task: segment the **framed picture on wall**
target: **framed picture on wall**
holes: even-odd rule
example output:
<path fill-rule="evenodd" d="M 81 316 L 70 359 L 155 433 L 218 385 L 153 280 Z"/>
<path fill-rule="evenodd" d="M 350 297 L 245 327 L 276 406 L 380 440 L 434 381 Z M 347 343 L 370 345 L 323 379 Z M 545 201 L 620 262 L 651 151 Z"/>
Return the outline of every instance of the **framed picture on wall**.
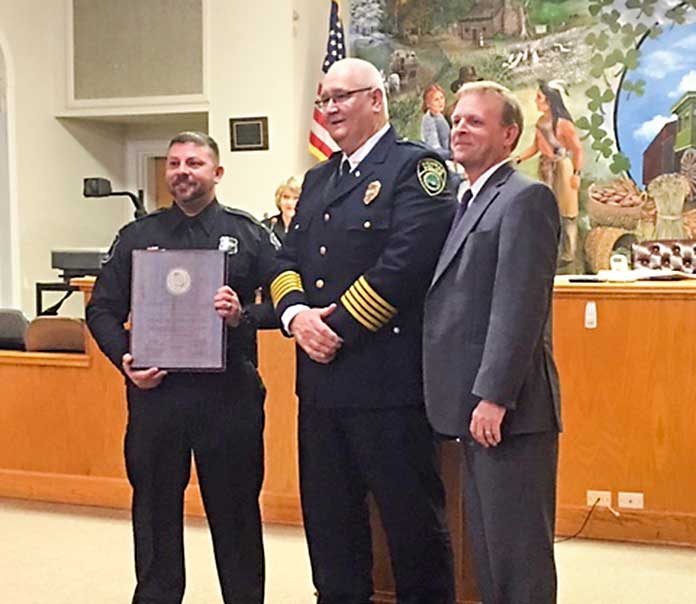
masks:
<path fill-rule="evenodd" d="M 269 146 L 268 135 L 268 117 L 250 117 L 246 118 L 229 118 L 230 132 L 230 151 L 236 151 L 263 150 L 268 150 Z"/>

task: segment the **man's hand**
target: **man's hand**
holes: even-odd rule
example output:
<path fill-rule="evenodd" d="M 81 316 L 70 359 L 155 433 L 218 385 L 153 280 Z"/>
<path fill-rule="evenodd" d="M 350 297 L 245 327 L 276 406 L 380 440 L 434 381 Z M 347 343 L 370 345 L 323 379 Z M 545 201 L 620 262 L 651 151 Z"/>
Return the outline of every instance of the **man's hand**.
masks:
<path fill-rule="evenodd" d="M 218 289 L 213 300 L 215 309 L 219 316 L 223 318 L 228 326 L 233 327 L 237 327 L 241 321 L 242 311 L 241 304 L 235 291 L 230 287 L 226 285 Z"/>
<path fill-rule="evenodd" d="M 470 432 L 473 438 L 480 444 L 485 447 L 496 446 L 502 441 L 501 425 L 506 412 L 506 408 L 487 400 L 481 400 L 473 411 L 470 426 Z"/>
<path fill-rule="evenodd" d="M 124 372 L 131 381 L 140 389 L 152 389 L 158 386 L 167 374 L 166 371 L 155 368 L 151 368 L 143 370 L 136 370 L 132 368 L 133 358 L 131 354 L 125 353 L 122 358 L 122 365 Z"/>
<path fill-rule="evenodd" d="M 331 362 L 342 345 L 342 339 L 325 323 L 325 319 L 335 310 L 337 304 L 333 303 L 329 307 L 307 309 L 300 312 L 290 322 L 290 330 L 297 343 L 311 359 L 318 363 L 327 364 Z"/>

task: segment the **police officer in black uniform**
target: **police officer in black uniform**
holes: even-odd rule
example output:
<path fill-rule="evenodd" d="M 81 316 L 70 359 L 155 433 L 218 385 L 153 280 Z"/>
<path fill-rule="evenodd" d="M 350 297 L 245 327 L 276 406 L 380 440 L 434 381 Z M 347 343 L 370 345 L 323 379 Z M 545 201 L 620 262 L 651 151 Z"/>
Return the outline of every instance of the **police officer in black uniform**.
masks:
<path fill-rule="evenodd" d="M 127 474 L 133 489 L 132 513 L 134 530 L 137 584 L 133 604 L 180 604 L 185 584 L 183 545 L 183 495 L 190 476 L 191 453 L 194 453 L 201 492 L 213 539 L 218 574 L 225 604 L 260 604 L 264 598 L 264 560 L 258 499 L 263 477 L 264 388 L 256 370 L 256 322 L 268 323 L 268 317 L 252 306 L 255 288 L 269 282 L 276 249 L 274 236 L 251 216 L 219 204 L 215 197 L 215 186 L 223 175 L 217 143 L 205 133 L 184 132 L 171 139 L 167 155 L 166 180 L 175 201 L 170 208 L 158 211 L 121 228 L 97 281 L 87 311 L 87 324 L 103 352 L 126 376 L 128 419 L 125 446 Z M 167 373 L 157 368 L 134 370 L 124 325 L 130 310 L 131 251 L 155 246 L 167 249 L 225 249 L 229 255 L 227 285 L 219 289 L 211 303 L 228 326 L 227 370 L 221 373 Z"/>
<path fill-rule="evenodd" d="M 281 250 L 270 294 L 285 328 L 298 343 L 298 376 L 301 497 L 314 580 L 320 604 L 369 604 L 372 593 L 372 554 L 366 495 L 373 494 L 386 532 L 399 604 L 449 604 L 455 601 L 450 539 L 445 520 L 444 489 L 436 468 L 434 439 L 424 414 L 421 369 L 421 324 L 424 297 L 454 212 L 454 199 L 447 182 L 447 171 L 439 156 L 425 145 L 398 140 L 388 121 L 385 92 L 378 72 L 370 63 L 347 58 L 334 64 L 326 74 L 317 106 L 324 114 L 327 128 L 342 150 L 306 174 L 294 222 Z"/>

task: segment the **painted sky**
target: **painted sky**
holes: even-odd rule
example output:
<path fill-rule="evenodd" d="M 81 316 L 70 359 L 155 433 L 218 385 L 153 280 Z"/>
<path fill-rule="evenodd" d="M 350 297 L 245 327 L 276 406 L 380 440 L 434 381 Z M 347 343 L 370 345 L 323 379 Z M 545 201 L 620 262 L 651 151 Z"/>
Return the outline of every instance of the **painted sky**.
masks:
<path fill-rule="evenodd" d="M 642 185 L 642 156 L 645 149 L 666 122 L 677 118 L 671 114 L 671 108 L 684 92 L 696 90 L 696 23 L 665 27 L 661 36 L 655 39 L 646 38 L 640 48 L 641 56 L 639 67 L 633 72 L 627 73 L 627 79 L 634 81 L 642 78 L 645 82 L 645 93 L 642 97 L 622 92 L 619 97 L 617 119 L 617 132 L 620 148 L 631 160 L 631 175 L 637 184 Z"/>

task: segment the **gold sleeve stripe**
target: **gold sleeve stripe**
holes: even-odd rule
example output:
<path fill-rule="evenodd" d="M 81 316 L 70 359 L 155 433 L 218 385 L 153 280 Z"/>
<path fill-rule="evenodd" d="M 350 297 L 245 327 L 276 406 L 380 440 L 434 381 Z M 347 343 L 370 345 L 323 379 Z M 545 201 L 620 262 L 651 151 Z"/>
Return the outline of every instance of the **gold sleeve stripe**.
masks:
<path fill-rule="evenodd" d="M 277 306 L 280 301 L 288 294 L 293 291 L 302 291 L 297 288 L 290 286 L 288 286 L 283 288 L 279 289 L 273 294 L 272 293 L 272 298 L 274 306 Z"/>
<path fill-rule="evenodd" d="M 370 331 L 375 332 L 378 330 L 381 325 L 380 322 L 369 316 L 359 305 L 354 299 L 350 290 L 347 290 L 341 297 L 341 302 L 349 313 L 361 324 Z"/>
<path fill-rule="evenodd" d="M 292 271 L 284 271 L 273 280 L 270 287 L 270 291 L 273 304 L 275 306 L 290 292 L 295 291 L 304 292 L 301 278 L 298 272 Z"/>
<path fill-rule="evenodd" d="M 364 296 L 358 287 L 354 285 L 345 293 L 351 296 L 352 301 L 363 310 L 362 311 L 372 317 L 378 326 L 380 326 L 386 323 L 390 320 L 391 316 L 378 307 L 376 307 L 370 303 L 369 299 Z"/>
<path fill-rule="evenodd" d="M 354 285 L 361 293 L 365 297 L 371 301 L 373 306 L 381 308 L 386 315 L 387 313 L 389 320 L 397 313 L 397 309 L 376 292 L 368 283 L 364 276 L 361 276 L 355 283 Z"/>
<path fill-rule="evenodd" d="M 364 326 L 371 331 L 377 331 L 383 323 L 381 318 L 376 316 L 370 309 L 365 307 L 364 303 L 360 299 L 356 298 L 354 291 L 348 289 L 341 298 L 341 301 L 353 317 Z"/>
<path fill-rule="evenodd" d="M 277 287 L 272 291 L 271 295 L 272 301 L 275 307 L 277 307 L 281 300 L 291 292 L 296 291 L 303 292 L 302 287 L 289 284 Z"/>
<path fill-rule="evenodd" d="M 368 329 L 372 331 L 376 331 L 391 320 L 395 316 L 397 312 L 396 308 L 384 300 L 368 283 L 364 277 L 360 277 L 341 297 L 341 301 L 351 315 L 360 323 Z"/>
<path fill-rule="evenodd" d="M 271 287 L 271 296 L 275 306 L 285 295 L 291 291 L 303 291 L 301 280 L 298 274 L 294 273 L 292 274 L 281 275 L 272 282 Z"/>
<path fill-rule="evenodd" d="M 372 321 L 378 329 L 385 321 L 385 315 L 377 313 L 374 309 L 366 305 L 364 299 L 358 296 L 356 288 L 350 287 L 344 294 L 352 303 L 355 307 L 360 309 L 362 313 Z"/>
<path fill-rule="evenodd" d="M 287 285 L 291 285 L 295 286 L 302 287 L 301 278 L 298 272 L 292 271 L 285 271 L 276 277 L 271 284 L 271 289 Z"/>

